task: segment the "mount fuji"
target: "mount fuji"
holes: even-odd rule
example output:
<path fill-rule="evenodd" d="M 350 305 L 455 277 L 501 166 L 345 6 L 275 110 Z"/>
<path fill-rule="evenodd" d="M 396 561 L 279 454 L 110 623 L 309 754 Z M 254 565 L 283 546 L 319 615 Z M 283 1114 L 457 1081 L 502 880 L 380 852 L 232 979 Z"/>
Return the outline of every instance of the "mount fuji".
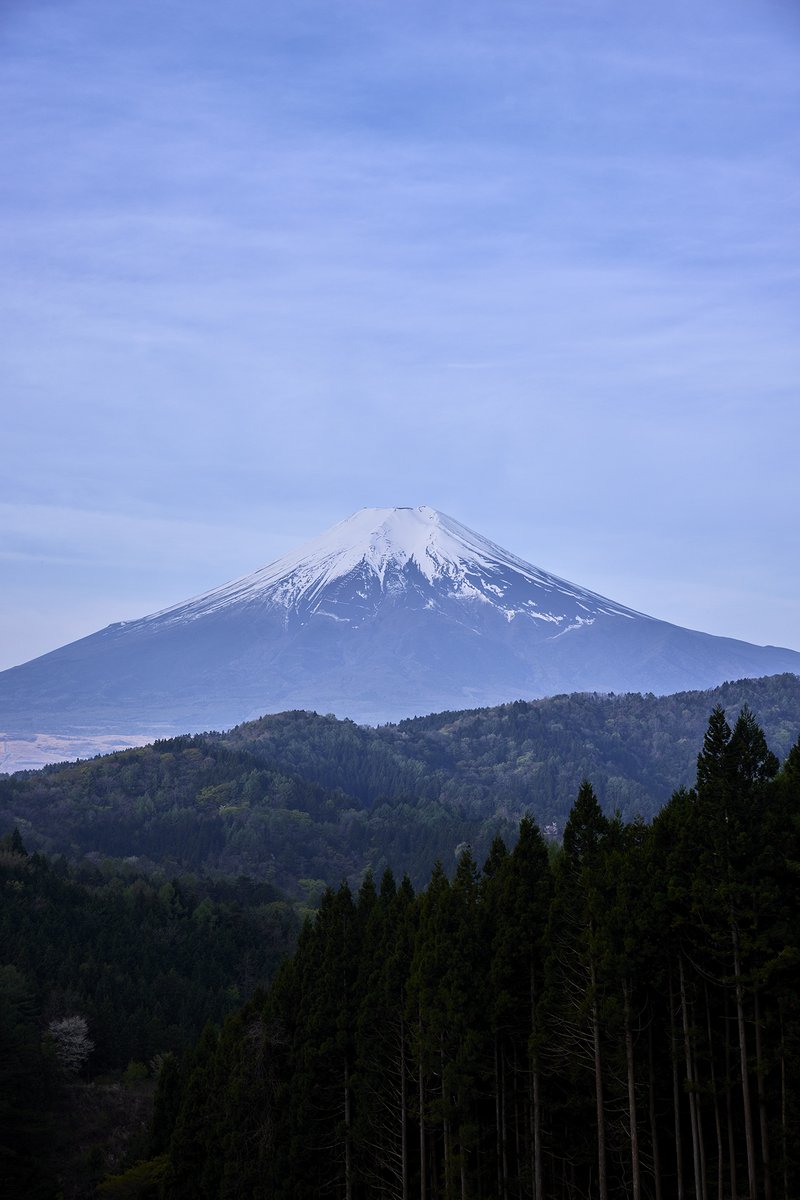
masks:
<path fill-rule="evenodd" d="M 116 624 L 0 674 L 0 731 L 22 737 L 38 733 L 95 738 L 115 732 L 150 736 L 229 726 L 271 711 L 306 707 L 372 724 L 443 709 L 460 709 L 572 691 L 648 691 L 656 693 L 711 687 L 727 679 L 800 671 L 800 653 L 695 632 L 650 617 L 534 567 L 439 511 L 422 508 L 363 509 L 296 551 L 246 577 L 141 619 Z"/>

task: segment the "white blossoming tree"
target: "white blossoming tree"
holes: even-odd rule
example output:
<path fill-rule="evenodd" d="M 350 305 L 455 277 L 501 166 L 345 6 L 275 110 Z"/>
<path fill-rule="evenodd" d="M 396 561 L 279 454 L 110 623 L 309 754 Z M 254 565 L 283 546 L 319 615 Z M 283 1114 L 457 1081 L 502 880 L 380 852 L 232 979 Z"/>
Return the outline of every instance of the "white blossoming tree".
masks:
<path fill-rule="evenodd" d="M 56 1059 L 64 1073 L 69 1076 L 77 1076 L 94 1048 L 94 1044 L 88 1035 L 88 1027 L 86 1018 L 76 1015 L 49 1022 L 47 1031 L 53 1047 Z"/>

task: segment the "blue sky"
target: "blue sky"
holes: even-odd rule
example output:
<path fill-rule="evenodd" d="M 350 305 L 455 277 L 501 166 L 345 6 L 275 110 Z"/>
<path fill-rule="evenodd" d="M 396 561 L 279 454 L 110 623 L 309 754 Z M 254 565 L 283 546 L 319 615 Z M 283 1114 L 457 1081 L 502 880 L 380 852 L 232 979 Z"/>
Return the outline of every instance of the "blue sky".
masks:
<path fill-rule="evenodd" d="M 17 663 L 116 620 L 137 617 L 260 566 L 362 506 L 429 503 L 538 565 L 661 618 L 712 632 L 800 648 L 800 469 L 800 16 L 789 1 L 465 0 L 269 0 L 180 0 L 5 0 L 0 8 L 0 400 L 2 411 L 0 668 Z"/>

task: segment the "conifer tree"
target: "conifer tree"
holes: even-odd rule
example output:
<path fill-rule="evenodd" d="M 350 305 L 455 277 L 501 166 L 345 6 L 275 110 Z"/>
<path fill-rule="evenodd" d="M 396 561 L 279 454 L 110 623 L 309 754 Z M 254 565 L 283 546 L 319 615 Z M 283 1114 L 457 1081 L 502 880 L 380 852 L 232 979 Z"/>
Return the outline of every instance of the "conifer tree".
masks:
<path fill-rule="evenodd" d="M 355 1137 L 358 1148 L 358 1174 L 367 1195 L 376 1194 L 408 1200 L 411 1175 L 409 1136 L 410 1077 L 409 1064 L 410 1053 L 405 1010 L 405 990 L 411 951 L 409 917 L 414 895 L 406 878 L 398 891 L 390 870 L 382 877 L 380 893 L 362 925 L 356 990 L 359 1001 L 356 1035 L 356 1106 Z M 363 913 L 359 898 L 359 917 Z"/>
<path fill-rule="evenodd" d="M 551 1042 L 550 1054 L 560 1063 L 570 1061 L 570 1076 L 577 1088 L 582 1071 L 589 1071 L 594 1097 L 594 1150 L 599 1200 L 608 1199 L 609 1177 L 606 1137 L 605 1074 L 603 1051 L 603 1006 L 604 1002 L 603 947 L 599 934 L 604 897 L 603 853 L 610 826 L 588 781 L 583 781 L 565 827 L 562 856 L 558 863 L 548 931 L 549 951 L 548 1025 Z"/>
<path fill-rule="evenodd" d="M 525 1185 L 527 1194 L 542 1200 L 544 1192 L 542 1132 L 542 1043 L 540 1006 L 543 984 L 546 931 L 552 891 L 552 880 L 546 844 L 532 818 L 524 817 L 519 826 L 519 837 L 510 855 L 505 854 L 496 871 L 491 872 L 486 902 L 491 905 L 494 929 L 491 979 L 493 1003 L 492 1012 L 496 1051 L 495 1083 L 498 1171 L 498 1193 L 505 1198 L 514 1189 Z M 510 1129 L 525 1131 L 524 1152 L 515 1158 L 517 1138 L 510 1136 Z M 508 1097 L 508 1071 L 512 1073 L 511 1099 Z"/>
<path fill-rule="evenodd" d="M 221 1123 L 218 1119 L 219 1096 L 215 1086 L 215 1058 L 219 1037 L 217 1029 L 209 1023 L 205 1028 L 189 1063 L 183 1097 L 176 1121 L 170 1145 L 170 1166 L 167 1178 L 168 1193 L 172 1200 L 213 1200 L 216 1192 L 207 1190 L 210 1167 L 213 1173 L 215 1150 L 212 1137 L 221 1131 Z"/>
<path fill-rule="evenodd" d="M 443 1067 L 445 1057 L 444 1042 L 447 1030 L 446 1002 L 443 987 L 449 950 L 447 932 L 447 900 L 450 884 L 440 864 L 436 863 L 427 889 L 420 898 L 418 926 L 410 969 L 407 999 L 408 1024 L 411 1031 L 417 1090 L 417 1114 L 419 1145 L 419 1198 L 425 1200 L 437 1193 L 440 1160 L 444 1159 L 449 1177 L 450 1163 L 449 1128 Z"/>

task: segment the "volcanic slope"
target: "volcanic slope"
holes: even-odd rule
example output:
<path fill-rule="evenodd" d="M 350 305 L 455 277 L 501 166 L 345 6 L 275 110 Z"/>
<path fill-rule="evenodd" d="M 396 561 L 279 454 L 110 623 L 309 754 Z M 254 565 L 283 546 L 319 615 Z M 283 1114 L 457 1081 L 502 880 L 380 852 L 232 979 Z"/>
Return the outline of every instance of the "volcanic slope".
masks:
<path fill-rule="evenodd" d="M 640 613 L 536 568 L 433 508 L 362 509 L 307 545 L 246 577 L 149 616 L 115 625 L 0 674 L 0 729 L 7 734 L 152 735 L 226 727 L 268 712 L 303 708 L 376 724 L 412 715 L 575 691 L 649 691 L 660 693 L 715 686 L 723 680 L 800 671 L 800 653 L 687 630 Z"/>

